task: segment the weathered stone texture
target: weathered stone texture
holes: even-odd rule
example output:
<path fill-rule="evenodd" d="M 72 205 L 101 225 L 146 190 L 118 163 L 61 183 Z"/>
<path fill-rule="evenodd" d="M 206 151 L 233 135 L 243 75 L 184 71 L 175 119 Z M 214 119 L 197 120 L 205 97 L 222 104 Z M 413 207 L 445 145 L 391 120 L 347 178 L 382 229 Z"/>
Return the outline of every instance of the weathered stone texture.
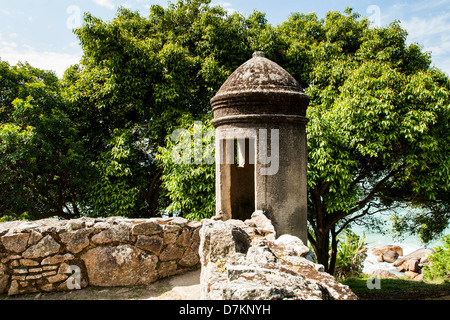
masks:
<path fill-rule="evenodd" d="M 130 230 L 129 225 L 122 223 L 120 224 L 112 227 L 93 236 L 92 239 L 93 243 L 98 244 L 104 244 L 114 242 L 125 242 L 129 241 L 130 237 Z"/>
<path fill-rule="evenodd" d="M 6 249 L 7 250 L 16 253 L 22 253 L 27 247 L 30 234 L 29 233 L 26 233 L 22 234 L 18 234 L 6 235 L 1 238 L 2 243 Z"/>
<path fill-rule="evenodd" d="M 151 236 L 139 235 L 136 242 L 136 247 L 153 253 L 159 255 L 163 247 L 164 242 L 163 238 L 162 238 L 158 236 Z"/>
<path fill-rule="evenodd" d="M 94 231 L 93 227 L 92 229 L 77 229 L 76 231 L 64 233 L 60 235 L 62 243 L 65 245 L 67 250 L 72 253 L 75 254 L 80 252 L 89 245 L 89 235 Z"/>
<path fill-rule="evenodd" d="M 210 220 L 204 220 L 201 232 L 200 257 L 202 265 L 201 282 L 201 299 L 216 300 L 279 300 L 290 299 L 303 300 L 307 299 L 326 300 L 354 300 L 358 297 L 346 286 L 339 283 L 328 273 L 323 272 L 323 267 L 308 260 L 309 250 L 298 237 L 284 235 L 274 241 L 275 234 L 271 233 L 271 237 L 251 236 L 238 226 L 231 220 L 226 222 Z M 246 224 L 256 226 L 255 222 L 250 219 Z"/>
<path fill-rule="evenodd" d="M 61 246 L 58 242 L 55 241 L 51 235 L 48 235 L 45 237 L 39 242 L 35 245 L 27 249 L 22 255 L 24 258 L 31 259 L 41 258 L 46 257 L 53 254 L 58 253 Z"/>
<path fill-rule="evenodd" d="M 135 235 L 153 235 L 162 232 L 162 227 L 158 223 L 151 221 L 153 222 L 146 222 L 139 224 L 134 225 L 132 228 L 132 234 Z"/>
<path fill-rule="evenodd" d="M 60 221 L 56 219 L 48 219 L 32 222 L 16 222 L 0 223 L 0 294 L 6 293 L 13 295 L 43 291 L 44 292 L 71 290 L 75 287 L 83 288 L 89 285 L 102 286 L 125 286 L 149 284 L 161 278 L 195 269 L 200 267 L 198 251 L 200 241 L 199 234 L 201 223 L 188 221 L 182 218 L 154 219 L 127 219 L 118 217 L 103 219 L 84 218 L 67 221 Z"/>
<path fill-rule="evenodd" d="M 85 253 L 81 258 L 85 263 L 89 279 L 91 285 L 98 286 L 127 286 L 149 284 L 157 279 L 155 270 L 158 260 L 156 256 L 148 254 L 133 246 L 127 245 L 122 245 L 115 247 L 100 247 L 94 248 Z"/>

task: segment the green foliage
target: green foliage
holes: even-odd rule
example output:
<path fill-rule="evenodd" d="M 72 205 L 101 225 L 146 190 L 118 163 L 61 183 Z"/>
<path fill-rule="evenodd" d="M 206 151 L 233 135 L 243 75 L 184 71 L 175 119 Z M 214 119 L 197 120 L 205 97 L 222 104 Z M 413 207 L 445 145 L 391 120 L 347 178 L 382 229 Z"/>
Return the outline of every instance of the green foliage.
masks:
<path fill-rule="evenodd" d="M 171 204 L 165 209 L 168 213 L 176 215 L 181 215 L 190 220 L 199 220 L 212 217 L 215 213 L 215 167 L 214 163 L 215 151 L 215 132 L 210 123 L 210 119 L 206 119 L 202 122 L 194 122 L 189 116 L 181 120 L 179 132 L 175 131 L 175 135 L 168 137 L 166 147 L 160 148 L 157 158 L 164 173 L 162 178 L 163 182 L 162 185 Z"/>
<path fill-rule="evenodd" d="M 368 215 L 386 210 L 400 203 L 429 209 L 429 217 L 435 217 L 440 212 L 448 212 L 448 198 L 450 158 L 449 124 L 450 116 L 449 99 L 450 87 L 448 78 L 439 70 L 432 68 L 429 54 L 423 53 L 417 44 L 407 45 L 405 40 L 407 35 L 397 22 L 378 28 L 370 28 L 367 19 L 362 19 L 349 9 L 343 13 L 329 12 L 324 19 L 319 19 L 313 14 L 294 14 L 277 28 L 286 45 L 286 55 L 295 60 L 286 63 L 287 69 L 302 83 L 311 99 L 307 115 L 310 120 L 308 127 L 308 207 L 309 213 L 308 220 L 313 231 L 309 238 L 321 263 L 325 264 L 329 261 L 327 245 L 332 229 L 339 227 L 331 237 L 335 237 L 351 223 Z M 439 231 L 428 218 L 427 223 L 433 231 L 428 234 L 434 237 Z M 448 225 L 448 215 L 444 215 L 439 226 Z"/>
<path fill-rule="evenodd" d="M 54 74 L 33 68 L 27 64 L 11 67 L 5 62 L 0 62 L 0 77 L 3 88 L 0 95 L 2 115 L 2 120 L 0 124 L 0 185 L 0 216 L 19 219 L 24 218 L 40 218 L 57 215 L 62 216 L 76 215 L 78 209 L 77 202 L 81 200 L 83 192 L 82 183 L 89 171 L 85 165 L 83 157 L 83 147 L 77 139 L 77 132 L 73 129 L 67 116 L 64 112 L 64 103 L 61 97 L 57 78 Z"/>
<path fill-rule="evenodd" d="M 351 277 L 359 277 L 362 273 L 363 263 L 367 256 L 367 249 L 365 241 L 365 234 L 362 238 L 354 233 L 348 230 L 346 230 L 340 238 L 338 245 L 338 249 L 336 263 L 336 269 L 335 274 L 336 278 L 340 280 L 344 280 Z"/>
<path fill-rule="evenodd" d="M 151 6 L 148 18 L 121 7 L 112 21 L 105 22 L 87 13 L 83 26 L 75 31 L 80 41 L 84 54 L 79 65 L 73 67 L 66 71 L 64 78 L 64 95 L 68 102 L 68 112 L 87 150 L 86 154 L 96 173 L 88 184 L 88 197 L 92 203 L 86 208 L 93 215 L 156 216 L 164 207 L 165 198 L 160 198 L 161 170 L 154 159 L 159 147 L 164 147 L 179 118 L 184 115 L 191 115 L 197 118 L 210 112 L 209 100 L 233 71 L 252 54 L 250 36 L 265 26 L 264 18 L 257 13 L 248 20 L 238 14 L 228 15 L 223 8 L 210 6 L 210 1 L 188 0 L 170 4 L 167 8 L 156 5 Z M 213 204 L 209 201 L 206 207 L 210 208 Z M 125 139 L 122 145 L 119 136 Z M 203 180 L 207 176 L 199 175 Z M 120 155 L 117 151 L 126 152 Z"/>
<path fill-rule="evenodd" d="M 447 205 L 443 202 L 440 201 L 435 203 L 431 203 L 424 208 L 413 210 L 409 210 L 406 214 L 402 215 L 395 213 L 390 218 L 392 222 L 392 230 L 390 230 L 393 235 L 399 238 L 404 237 L 409 234 L 418 236 L 422 243 L 426 244 L 435 239 L 438 239 L 445 231 L 447 229 L 450 218 L 450 212 Z M 443 196 L 448 198 L 448 194 Z"/>
<path fill-rule="evenodd" d="M 427 259 L 432 263 L 429 265 L 425 265 L 423 269 L 425 278 L 432 280 L 440 279 L 444 279 L 446 281 L 450 281 L 450 235 L 447 235 L 442 238 L 442 242 L 443 246 L 439 246 L 435 248 L 435 253 L 431 254 Z"/>

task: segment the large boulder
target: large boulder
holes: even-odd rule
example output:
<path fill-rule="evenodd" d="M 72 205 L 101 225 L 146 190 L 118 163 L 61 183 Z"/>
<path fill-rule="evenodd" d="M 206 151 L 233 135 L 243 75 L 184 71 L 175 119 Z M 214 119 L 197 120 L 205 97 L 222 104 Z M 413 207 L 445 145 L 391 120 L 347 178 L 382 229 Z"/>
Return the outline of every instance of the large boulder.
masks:
<path fill-rule="evenodd" d="M 398 252 L 392 250 L 388 250 L 390 251 L 385 252 L 382 256 L 384 262 L 392 263 L 396 261 L 399 256 Z"/>
<path fill-rule="evenodd" d="M 393 251 L 398 253 L 398 256 L 402 256 L 403 255 L 403 251 L 402 247 L 395 245 L 387 245 L 380 248 L 376 248 L 372 249 L 372 253 L 377 256 L 383 255 L 387 252 L 389 251 Z"/>
<path fill-rule="evenodd" d="M 200 252 L 200 259 L 202 264 L 201 281 L 201 298 L 208 300 L 278 300 L 291 299 L 304 300 L 309 299 L 326 300 L 330 299 L 341 300 L 354 300 L 358 297 L 346 286 L 339 283 L 330 275 L 323 272 L 323 266 L 314 263 L 306 259 L 310 251 L 299 238 L 288 235 L 283 235 L 275 241 L 275 234 L 266 223 L 264 229 L 267 233 L 268 237 L 261 236 L 261 232 L 257 230 L 247 233 L 244 229 L 251 227 L 258 228 L 257 224 L 246 220 L 244 228 L 237 227 L 243 223 L 232 220 L 227 222 L 210 220 L 204 220 L 201 231 Z M 258 220 L 264 220 L 258 212 Z M 252 237 L 248 233 L 253 233 Z"/>
<path fill-rule="evenodd" d="M 415 251 L 398 259 L 393 265 L 396 267 L 399 272 L 405 271 L 409 271 L 418 272 L 420 268 L 420 266 L 426 263 L 428 256 L 435 252 L 434 250 L 429 248 L 423 248 Z"/>
<path fill-rule="evenodd" d="M 121 246 L 101 247 L 97 247 L 89 250 L 80 257 L 84 261 L 87 271 L 90 285 L 103 287 L 114 286 L 130 286 L 150 284 L 156 280 L 157 257 L 130 245 L 119 245 Z"/>

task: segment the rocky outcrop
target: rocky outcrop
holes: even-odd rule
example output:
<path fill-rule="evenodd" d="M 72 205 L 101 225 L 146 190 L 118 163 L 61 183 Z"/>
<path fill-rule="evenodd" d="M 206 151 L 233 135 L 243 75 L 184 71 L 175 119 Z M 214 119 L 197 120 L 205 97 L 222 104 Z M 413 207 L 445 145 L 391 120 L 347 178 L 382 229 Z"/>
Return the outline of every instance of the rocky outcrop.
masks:
<path fill-rule="evenodd" d="M 427 248 L 419 249 L 407 255 L 403 256 L 403 249 L 399 246 L 389 245 L 371 250 L 373 254 L 378 255 L 378 262 L 384 262 L 393 263 L 393 267 L 397 267 L 397 272 L 404 272 L 404 276 L 418 281 L 423 280 L 422 269 L 423 266 L 429 264 L 428 257 L 435 250 Z M 372 272 L 372 274 L 385 278 L 395 277 L 395 275 L 389 272 L 380 272 L 383 270 L 376 270 L 376 272 Z"/>
<path fill-rule="evenodd" d="M 372 253 L 378 257 L 377 261 L 380 262 L 386 262 L 391 263 L 395 262 L 398 258 L 398 257 L 403 255 L 403 250 L 400 246 L 394 245 L 388 245 L 380 248 L 376 248 L 372 250 Z"/>
<path fill-rule="evenodd" d="M 200 236 L 200 257 L 202 266 L 201 281 L 201 298 L 209 300 L 280 300 L 291 299 L 302 300 L 311 299 L 326 300 L 330 299 L 341 300 L 354 300 L 358 297 L 346 286 L 339 283 L 328 273 L 323 272 L 324 267 L 306 259 L 312 255 L 310 251 L 299 238 L 288 235 L 284 235 L 276 239 L 274 229 L 270 225 L 270 221 L 260 212 L 256 212 L 251 219 L 244 222 L 235 220 L 224 221 L 204 220 Z"/>
<path fill-rule="evenodd" d="M 435 252 L 433 249 L 427 248 L 423 248 L 415 251 L 398 259 L 393 265 L 393 266 L 397 267 L 397 271 L 401 272 L 405 272 L 405 277 L 413 279 L 417 281 L 423 280 L 423 276 L 422 271 L 423 266 L 429 264 L 428 256 Z"/>
<path fill-rule="evenodd" d="M 5 293 L 13 295 L 37 292 L 44 292 L 68 290 L 83 288 L 89 285 L 100 286 L 122 286 L 145 285 L 162 278 L 200 268 L 198 250 L 200 242 L 199 231 L 202 223 L 189 221 L 181 218 L 129 219 L 115 217 L 103 219 L 84 218 L 66 221 L 60 221 L 56 219 L 48 219 L 32 222 L 10 222 L 0 224 L 0 294 Z"/>
<path fill-rule="evenodd" d="M 372 251 L 373 254 L 377 256 L 382 255 L 383 255 L 389 251 L 392 251 L 397 252 L 398 256 L 402 256 L 403 255 L 403 251 L 402 247 L 395 245 L 387 245 L 380 248 L 374 248 Z"/>

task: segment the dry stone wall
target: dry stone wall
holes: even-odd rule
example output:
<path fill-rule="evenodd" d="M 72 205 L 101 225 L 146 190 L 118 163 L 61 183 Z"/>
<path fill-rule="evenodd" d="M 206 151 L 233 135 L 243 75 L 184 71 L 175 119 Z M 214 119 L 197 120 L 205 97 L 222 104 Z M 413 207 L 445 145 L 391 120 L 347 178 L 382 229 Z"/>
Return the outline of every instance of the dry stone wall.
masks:
<path fill-rule="evenodd" d="M 88 286 L 123 286 L 146 285 L 165 277 L 200 268 L 200 262 L 198 252 L 200 241 L 199 233 L 201 226 L 201 222 L 191 222 L 182 218 L 127 219 L 118 217 L 104 219 L 86 218 L 64 221 L 49 219 L 32 222 L 10 222 L 0 224 L 0 294 L 14 295 L 38 292 L 64 291 L 84 288 Z"/>

